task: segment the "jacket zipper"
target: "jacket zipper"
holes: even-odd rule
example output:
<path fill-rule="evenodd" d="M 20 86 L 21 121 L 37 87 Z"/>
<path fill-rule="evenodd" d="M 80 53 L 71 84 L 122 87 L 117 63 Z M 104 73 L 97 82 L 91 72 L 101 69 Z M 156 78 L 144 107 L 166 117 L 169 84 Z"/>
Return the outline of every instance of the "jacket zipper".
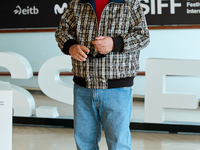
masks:
<path fill-rule="evenodd" d="M 101 14 L 101 16 L 99 24 L 98 23 L 97 17 L 96 16 L 97 29 L 97 36 L 99 36 L 99 32 L 101 24 L 101 20 L 103 12 L 104 12 L 106 7 L 108 7 L 109 4 L 114 3 L 115 2 L 112 2 L 108 3 L 104 8 Z M 98 74 L 98 68 L 97 70 L 98 66 L 97 59 L 96 58 L 94 64 L 95 62 L 94 72 L 94 77 L 97 82 L 98 80 L 98 76 L 97 78 Z M 91 4 L 89 3 L 88 3 L 92 8 L 95 14 L 97 16 L 95 11 Z M 95 82 L 94 84 L 97 84 L 95 85 L 97 88 L 98 83 Z M 95 53 L 93 54 L 95 55 L 99 52 L 95 50 L 97 52 Z"/>

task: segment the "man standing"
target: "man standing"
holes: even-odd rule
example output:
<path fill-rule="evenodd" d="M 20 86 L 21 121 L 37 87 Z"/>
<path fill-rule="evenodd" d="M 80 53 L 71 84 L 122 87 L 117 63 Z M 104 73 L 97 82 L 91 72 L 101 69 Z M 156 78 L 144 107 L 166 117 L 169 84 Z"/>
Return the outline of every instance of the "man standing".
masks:
<path fill-rule="evenodd" d="M 131 137 L 129 127 L 131 115 L 132 103 L 132 90 L 133 80 L 139 69 L 139 58 L 140 50 L 147 46 L 149 42 L 149 33 L 144 15 L 139 0 L 71 0 L 62 17 L 60 24 L 56 31 L 56 39 L 60 48 L 64 54 L 71 55 L 74 77 L 73 79 L 74 83 L 74 134 L 78 150 L 99 150 L 98 142 L 100 141 L 102 129 L 104 129 L 107 144 L 109 150 L 131 150 Z"/>

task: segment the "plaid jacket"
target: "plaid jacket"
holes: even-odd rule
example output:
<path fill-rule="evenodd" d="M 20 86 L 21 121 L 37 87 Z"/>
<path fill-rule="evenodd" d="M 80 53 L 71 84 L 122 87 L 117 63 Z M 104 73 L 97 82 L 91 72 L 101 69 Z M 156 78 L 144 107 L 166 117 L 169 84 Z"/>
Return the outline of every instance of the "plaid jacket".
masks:
<path fill-rule="evenodd" d="M 128 79 L 132 79 L 136 76 L 139 69 L 139 58 L 140 50 L 147 46 L 149 42 L 149 33 L 144 15 L 139 0 L 110 0 L 104 9 L 101 16 L 101 20 L 98 28 L 98 23 L 96 18 L 94 0 L 72 0 L 69 4 L 61 18 L 60 24 L 56 31 L 56 39 L 60 48 L 65 54 L 69 54 L 65 49 L 65 47 L 69 47 L 74 44 L 80 44 L 85 46 L 89 48 L 91 52 L 94 52 L 94 47 L 91 42 L 98 36 L 106 36 L 114 38 L 120 37 L 123 42 L 123 48 L 121 52 L 117 52 L 114 50 L 102 58 L 89 58 L 84 62 L 80 62 L 72 58 L 72 63 L 73 67 L 72 71 L 75 76 L 74 82 L 85 82 L 84 86 L 88 88 L 98 89 L 102 89 L 113 88 L 110 85 L 114 83 L 115 87 L 122 87 L 124 82 L 127 82 L 126 86 L 132 86 L 133 82 L 127 83 L 131 80 L 125 80 Z M 118 44 L 115 41 L 114 44 Z"/>

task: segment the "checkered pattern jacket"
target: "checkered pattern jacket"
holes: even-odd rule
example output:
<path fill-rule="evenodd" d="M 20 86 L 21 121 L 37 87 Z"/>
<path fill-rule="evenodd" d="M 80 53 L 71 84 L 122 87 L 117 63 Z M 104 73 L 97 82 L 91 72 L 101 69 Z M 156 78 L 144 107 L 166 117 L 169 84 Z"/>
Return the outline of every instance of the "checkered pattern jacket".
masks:
<path fill-rule="evenodd" d="M 75 44 L 80 44 L 85 46 L 90 49 L 91 52 L 94 52 L 94 47 L 91 42 L 98 36 L 106 36 L 114 38 L 121 37 L 123 41 L 123 47 L 122 51 L 118 52 L 113 51 L 106 55 L 106 57 L 100 58 L 89 58 L 84 62 L 80 62 L 72 58 L 72 65 L 73 67 L 72 72 L 74 73 L 75 77 L 83 79 L 87 88 L 100 89 L 105 89 L 109 88 L 109 81 L 121 80 L 129 78 L 133 78 L 137 75 L 139 68 L 139 58 L 140 50 L 144 48 L 148 45 L 149 41 L 149 32 L 147 27 L 146 20 L 141 7 L 139 0 L 110 0 L 104 9 L 102 13 L 101 18 L 99 25 L 96 18 L 94 0 L 72 0 L 69 4 L 61 18 L 60 24 L 56 31 L 55 36 L 59 46 L 63 53 L 68 54 L 64 49 L 65 44 L 69 41 Z"/>

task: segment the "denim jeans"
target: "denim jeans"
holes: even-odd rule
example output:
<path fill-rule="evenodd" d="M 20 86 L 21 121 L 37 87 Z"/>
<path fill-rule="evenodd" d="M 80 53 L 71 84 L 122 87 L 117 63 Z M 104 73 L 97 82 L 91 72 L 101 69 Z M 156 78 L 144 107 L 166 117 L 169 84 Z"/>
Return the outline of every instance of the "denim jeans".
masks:
<path fill-rule="evenodd" d="M 102 129 L 104 130 L 107 144 L 109 150 L 131 150 L 131 138 L 129 126 L 130 122 L 132 106 L 132 88 L 130 87 L 121 88 L 105 89 L 89 89 L 75 84 L 74 87 L 74 134 L 77 147 L 78 150 L 99 150 L 98 144 L 101 138 Z"/>

